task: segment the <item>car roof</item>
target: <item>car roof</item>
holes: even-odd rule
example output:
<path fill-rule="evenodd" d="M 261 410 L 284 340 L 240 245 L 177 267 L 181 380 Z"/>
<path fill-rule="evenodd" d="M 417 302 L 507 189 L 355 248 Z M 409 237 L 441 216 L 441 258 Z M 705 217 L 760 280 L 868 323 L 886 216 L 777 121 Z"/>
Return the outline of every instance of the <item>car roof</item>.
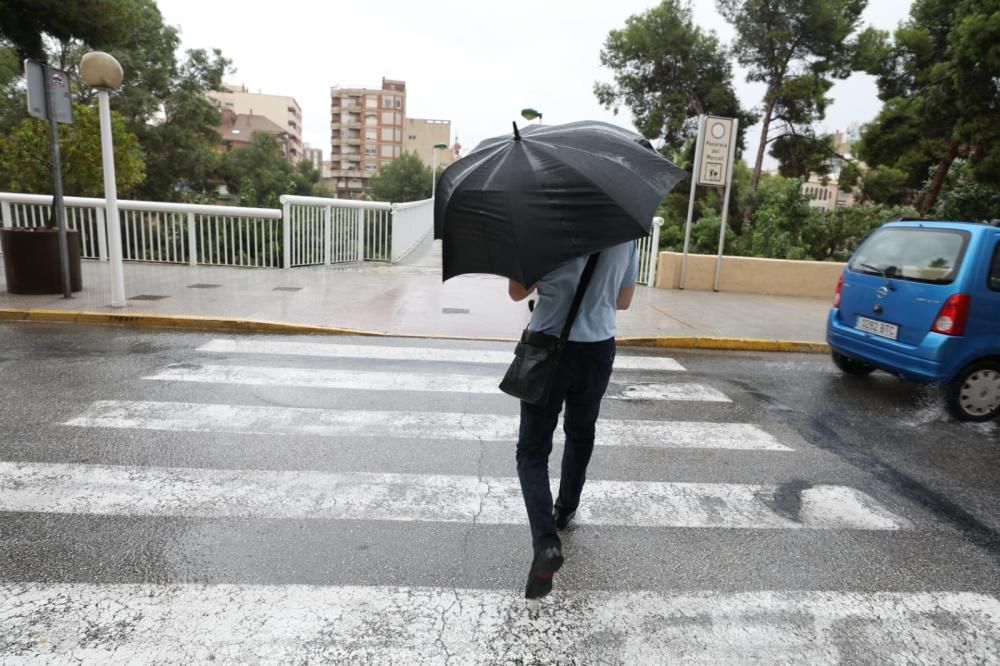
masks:
<path fill-rule="evenodd" d="M 998 230 L 998 227 L 988 223 L 963 220 L 931 220 L 905 219 L 886 223 L 883 227 L 900 228 L 917 228 L 961 230 L 970 231 L 975 234 L 985 233 Z"/>

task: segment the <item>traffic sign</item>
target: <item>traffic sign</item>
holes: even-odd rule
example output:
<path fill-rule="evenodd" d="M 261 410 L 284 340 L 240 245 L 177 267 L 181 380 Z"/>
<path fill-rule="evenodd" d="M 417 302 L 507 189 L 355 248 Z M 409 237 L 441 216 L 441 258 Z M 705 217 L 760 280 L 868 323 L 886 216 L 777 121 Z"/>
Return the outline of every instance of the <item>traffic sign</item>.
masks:
<path fill-rule="evenodd" d="M 50 119 L 46 112 L 45 85 L 45 70 L 48 69 L 49 79 L 50 98 L 54 117 L 58 123 L 72 124 L 72 99 L 69 76 L 65 71 L 54 69 L 43 64 L 29 59 L 24 61 L 27 87 L 27 103 L 29 115 L 45 120 Z"/>
<path fill-rule="evenodd" d="M 703 185 L 721 187 L 727 184 L 731 171 L 730 158 L 730 146 L 735 139 L 733 135 L 733 119 L 711 116 L 707 116 L 705 122 L 705 129 L 702 141 L 701 160 L 697 170 L 697 185 Z"/>

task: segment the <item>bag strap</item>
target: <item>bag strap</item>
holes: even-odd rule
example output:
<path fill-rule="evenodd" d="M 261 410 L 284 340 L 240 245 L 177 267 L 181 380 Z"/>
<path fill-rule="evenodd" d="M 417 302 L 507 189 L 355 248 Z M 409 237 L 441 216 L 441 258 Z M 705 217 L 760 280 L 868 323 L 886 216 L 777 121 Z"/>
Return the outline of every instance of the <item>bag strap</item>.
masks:
<path fill-rule="evenodd" d="M 577 315 L 586 290 L 596 267 L 597 262 L 600 256 L 600 252 L 590 255 L 588 261 L 581 275 L 580 282 L 577 288 L 565 323 L 560 336 L 560 343 L 565 343 L 569 336 L 573 324 Z"/>

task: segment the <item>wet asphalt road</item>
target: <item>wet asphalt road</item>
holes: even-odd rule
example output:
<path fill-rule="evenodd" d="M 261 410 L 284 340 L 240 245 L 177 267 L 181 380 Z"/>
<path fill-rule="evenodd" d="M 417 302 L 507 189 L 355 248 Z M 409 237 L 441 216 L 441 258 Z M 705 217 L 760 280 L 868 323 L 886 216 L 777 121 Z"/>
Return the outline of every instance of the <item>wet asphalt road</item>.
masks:
<path fill-rule="evenodd" d="M 775 485 L 774 511 L 796 518 L 804 489 L 830 484 L 859 490 L 907 526 L 900 530 L 653 527 L 582 523 L 563 538 L 568 562 L 556 579 L 557 590 L 743 593 L 768 590 L 867 593 L 974 592 L 1000 598 L 1000 423 L 966 424 L 949 421 L 935 392 L 879 374 L 863 379 L 842 377 L 825 356 L 621 349 L 618 354 L 672 357 L 688 369 L 681 379 L 720 390 L 732 403 L 606 400 L 602 418 L 756 424 L 790 451 L 676 448 L 598 447 L 590 468 L 591 481 Z M 0 327 L 0 463 L 25 463 L 271 471 L 508 477 L 515 476 L 512 442 L 309 435 L 267 436 L 243 432 L 197 432 L 66 426 L 96 401 L 150 401 L 388 412 L 459 412 L 463 414 L 516 416 L 516 402 L 500 395 L 160 381 L 145 379 L 169 367 L 196 370 L 208 364 L 279 369 L 449 373 L 499 378 L 501 365 L 212 353 L 197 350 L 211 340 L 241 337 L 208 333 L 138 332 L 120 328 L 19 324 Z M 317 585 L 322 586 L 423 586 L 520 593 L 531 552 L 526 526 L 404 519 L 336 519 L 307 516 L 196 516 L 119 512 L 10 510 L 0 507 L 0 583 Z M 410 340 L 258 336 L 259 340 L 365 345 L 510 350 L 507 344 Z M 665 381 L 661 372 L 621 371 L 621 376 L 639 385 Z"/>

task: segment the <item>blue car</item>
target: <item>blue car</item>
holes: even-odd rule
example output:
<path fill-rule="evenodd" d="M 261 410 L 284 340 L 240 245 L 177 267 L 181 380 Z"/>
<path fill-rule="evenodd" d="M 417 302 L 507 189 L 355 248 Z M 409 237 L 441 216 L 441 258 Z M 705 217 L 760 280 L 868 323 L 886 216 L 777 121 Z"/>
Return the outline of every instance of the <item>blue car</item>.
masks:
<path fill-rule="evenodd" d="M 885 224 L 869 236 L 853 255 L 841 276 L 827 324 L 827 337 L 834 363 L 845 373 L 865 376 L 878 368 L 916 382 L 942 384 L 950 413 L 963 420 L 986 421 L 1000 415 L 1000 227 L 995 220 L 992 224 L 951 221 L 906 220 Z"/>

